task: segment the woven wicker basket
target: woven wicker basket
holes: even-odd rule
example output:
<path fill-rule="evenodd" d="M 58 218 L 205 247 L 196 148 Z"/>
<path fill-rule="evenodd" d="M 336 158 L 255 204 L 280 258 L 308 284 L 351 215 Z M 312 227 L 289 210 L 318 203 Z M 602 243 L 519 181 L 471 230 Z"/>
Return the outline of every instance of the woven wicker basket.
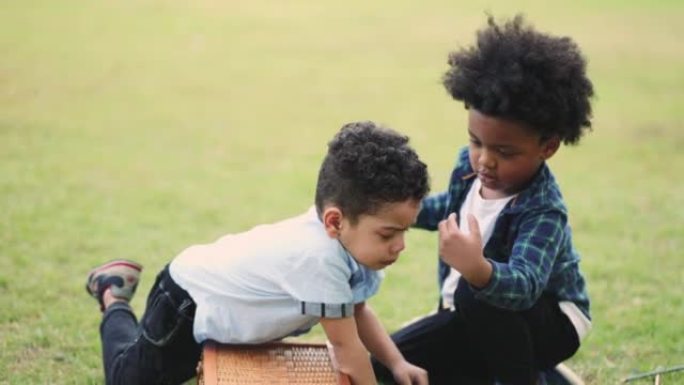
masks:
<path fill-rule="evenodd" d="M 326 344 L 310 344 L 276 343 L 260 345 L 225 345 L 209 342 L 204 344 L 202 358 L 198 366 L 198 385 L 253 385 L 288 384 L 349 385 L 350 381 L 347 375 L 335 371 Z"/>

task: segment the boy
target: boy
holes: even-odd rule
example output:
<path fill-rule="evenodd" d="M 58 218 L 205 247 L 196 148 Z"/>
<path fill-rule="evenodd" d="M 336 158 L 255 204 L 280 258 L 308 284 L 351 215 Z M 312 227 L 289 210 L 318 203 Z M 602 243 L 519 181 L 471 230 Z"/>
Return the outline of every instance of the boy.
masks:
<path fill-rule="evenodd" d="M 572 39 L 555 37 L 535 31 L 518 16 L 502 25 L 489 18 L 488 27 L 478 33 L 476 46 L 452 53 L 449 58 L 450 68 L 443 78 L 444 84 L 453 98 L 464 102 L 469 115 L 467 129 L 471 144 L 460 152 L 457 165 L 452 173 L 448 191 L 425 199 L 415 227 L 439 231 L 439 277 L 441 301 L 437 312 L 398 331 L 392 337 L 406 359 L 428 371 L 431 384 L 536 384 L 544 381 L 538 372 L 549 371 L 576 352 L 581 339 L 591 327 L 588 298 L 583 277 L 578 268 L 579 257 L 573 246 L 566 209 L 558 186 L 545 161 L 555 154 L 561 143 L 575 144 L 590 126 L 592 85 L 585 73 L 585 61 Z M 379 377 L 387 379 L 382 365 L 374 362 Z"/>
<path fill-rule="evenodd" d="M 396 261 L 404 246 L 404 233 L 414 223 L 421 202 L 429 188 L 426 166 L 409 146 L 407 137 L 369 122 L 346 124 L 330 143 L 319 173 L 314 206 L 302 215 L 273 224 L 258 226 L 244 233 L 226 235 L 212 244 L 192 246 L 179 254 L 158 276 L 148 298 L 146 311 L 139 325 L 128 304 L 134 293 L 142 266 L 123 260 L 113 261 L 93 270 L 88 277 L 87 291 L 99 301 L 104 312 L 101 329 L 106 384 L 178 384 L 193 377 L 203 341 L 211 339 L 224 343 L 257 344 L 303 333 L 320 321 L 335 354 L 339 369 L 350 376 L 354 384 L 376 384 L 367 350 L 390 368 L 396 381 L 402 384 L 427 384 L 427 372 L 405 361 L 365 301 L 377 291 L 382 277 L 380 270 Z"/>

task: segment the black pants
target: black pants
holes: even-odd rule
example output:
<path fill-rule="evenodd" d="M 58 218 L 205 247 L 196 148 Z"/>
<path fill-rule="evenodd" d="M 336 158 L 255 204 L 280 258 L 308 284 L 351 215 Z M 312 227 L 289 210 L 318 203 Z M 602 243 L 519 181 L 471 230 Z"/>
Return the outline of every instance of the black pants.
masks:
<path fill-rule="evenodd" d="M 520 312 L 516 312 L 499 309 L 475 299 L 470 294 L 456 299 L 456 311 L 443 310 L 409 325 L 393 334 L 392 338 L 408 361 L 427 370 L 431 385 L 471 384 L 492 384 L 496 381 L 507 384 L 528 385 L 536 383 L 539 371 L 548 370 L 573 355 L 579 347 L 578 336 L 571 322 L 558 306 L 558 301 L 550 295 L 545 295 L 530 309 Z M 374 359 L 373 364 L 378 379 L 386 383 L 393 383 L 392 374 Z"/>
<path fill-rule="evenodd" d="M 106 384 L 110 385 L 161 384 L 180 384 L 194 376 L 201 349 L 193 338 L 193 324 L 195 305 L 190 296 L 171 279 L 167 266 L 157 277 L 148 297 L 146 310 L 139 325 L 129 305 L 123 302 L 115 302 L 104 312 L 100 330 L 103 349 L 103 356 Z"/>

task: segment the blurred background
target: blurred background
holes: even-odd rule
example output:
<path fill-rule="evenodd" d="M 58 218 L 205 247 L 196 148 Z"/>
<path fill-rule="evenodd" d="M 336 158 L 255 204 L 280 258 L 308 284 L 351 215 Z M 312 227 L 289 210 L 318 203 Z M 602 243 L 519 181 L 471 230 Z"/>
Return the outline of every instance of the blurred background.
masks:
<path fill-rule="evenodd" d="M 4 0 L 0 18 L 0 384 L 103 384 L 98 328 L 100 316 L 96 304 L 83 290 L 88 269 L 106 260 L 123 257 L 140 261 L 147 267 L 133 307 L 140 313 L 156 272 L 187 245 L 213 241 L 221 235 L 297 214 L 312 204 L 316 175 L 329 138 L 346 122 L 369 119 L 407 133 L 431 172 L 434 193 L 445 189 L 458 149 L 467 143 L 464 106 L 450 98 L 440 84 L 449 51 L 472 44 L 488 13 L 501 20 L 522 12 L 539 30 L 574 38 L 584 52 L 595 88 L 593 131 L 577 146 L 563 148 L 550 162 L 563 190 L 592 299 L 594 330 L 570 364 L 590 384 L 616 383 L 631 373 L 684 364 L 684 257 L 684 150 L 684 2 L 663 0 L 545 1 L 359 1 L 73 0 Z M 390 331 L 412 318 L 432 310 L 437 304 L 436 234 L 413 230 L 400 262 L 387 269 L 387 280 L 372 305 Z M 665 384 L 684 383 L 684 374 L 665 376 Z M 322 340 L 320 329 L 306 338 Z"/>

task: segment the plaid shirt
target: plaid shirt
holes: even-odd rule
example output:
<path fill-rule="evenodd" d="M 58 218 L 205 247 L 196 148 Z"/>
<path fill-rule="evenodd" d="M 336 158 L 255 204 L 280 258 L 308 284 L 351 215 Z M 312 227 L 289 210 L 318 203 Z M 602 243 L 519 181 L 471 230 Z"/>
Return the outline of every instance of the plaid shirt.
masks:
<path fill-rule="evenodd" d="M 579 269 L 579 256 L 573 246 L 570 227 L 567 222 L 567 211 L 558 186 L 548 167 L 545 163 L 531 181 L 528 186 L 506 205 L 497 218 L 492 236 L 483 249 L 484 256 L 491 262 L 493 269 L 489 283 L 479 290 L 461 279 L 456 290 L 456 296 L 461 290 L 471 291 L 476 298 L 501 308 L 518 311 L 530 308 L 544 292 L 552 294 L 560 301 L 572 301 L 589 319 L 589 300 L 584 279 Z M 458 161 L 452 173 L 448 191 L 430 196 L 424 199 L 415 227 L 435 231 L 439 222 L 453 212 L 457 214 L 471 186 L 475 176 L 469 162 L 467 147 L 460 152 Z M 450 267 L 439 259 L 438 275 L 440 288 L 450 271 Z"/>

